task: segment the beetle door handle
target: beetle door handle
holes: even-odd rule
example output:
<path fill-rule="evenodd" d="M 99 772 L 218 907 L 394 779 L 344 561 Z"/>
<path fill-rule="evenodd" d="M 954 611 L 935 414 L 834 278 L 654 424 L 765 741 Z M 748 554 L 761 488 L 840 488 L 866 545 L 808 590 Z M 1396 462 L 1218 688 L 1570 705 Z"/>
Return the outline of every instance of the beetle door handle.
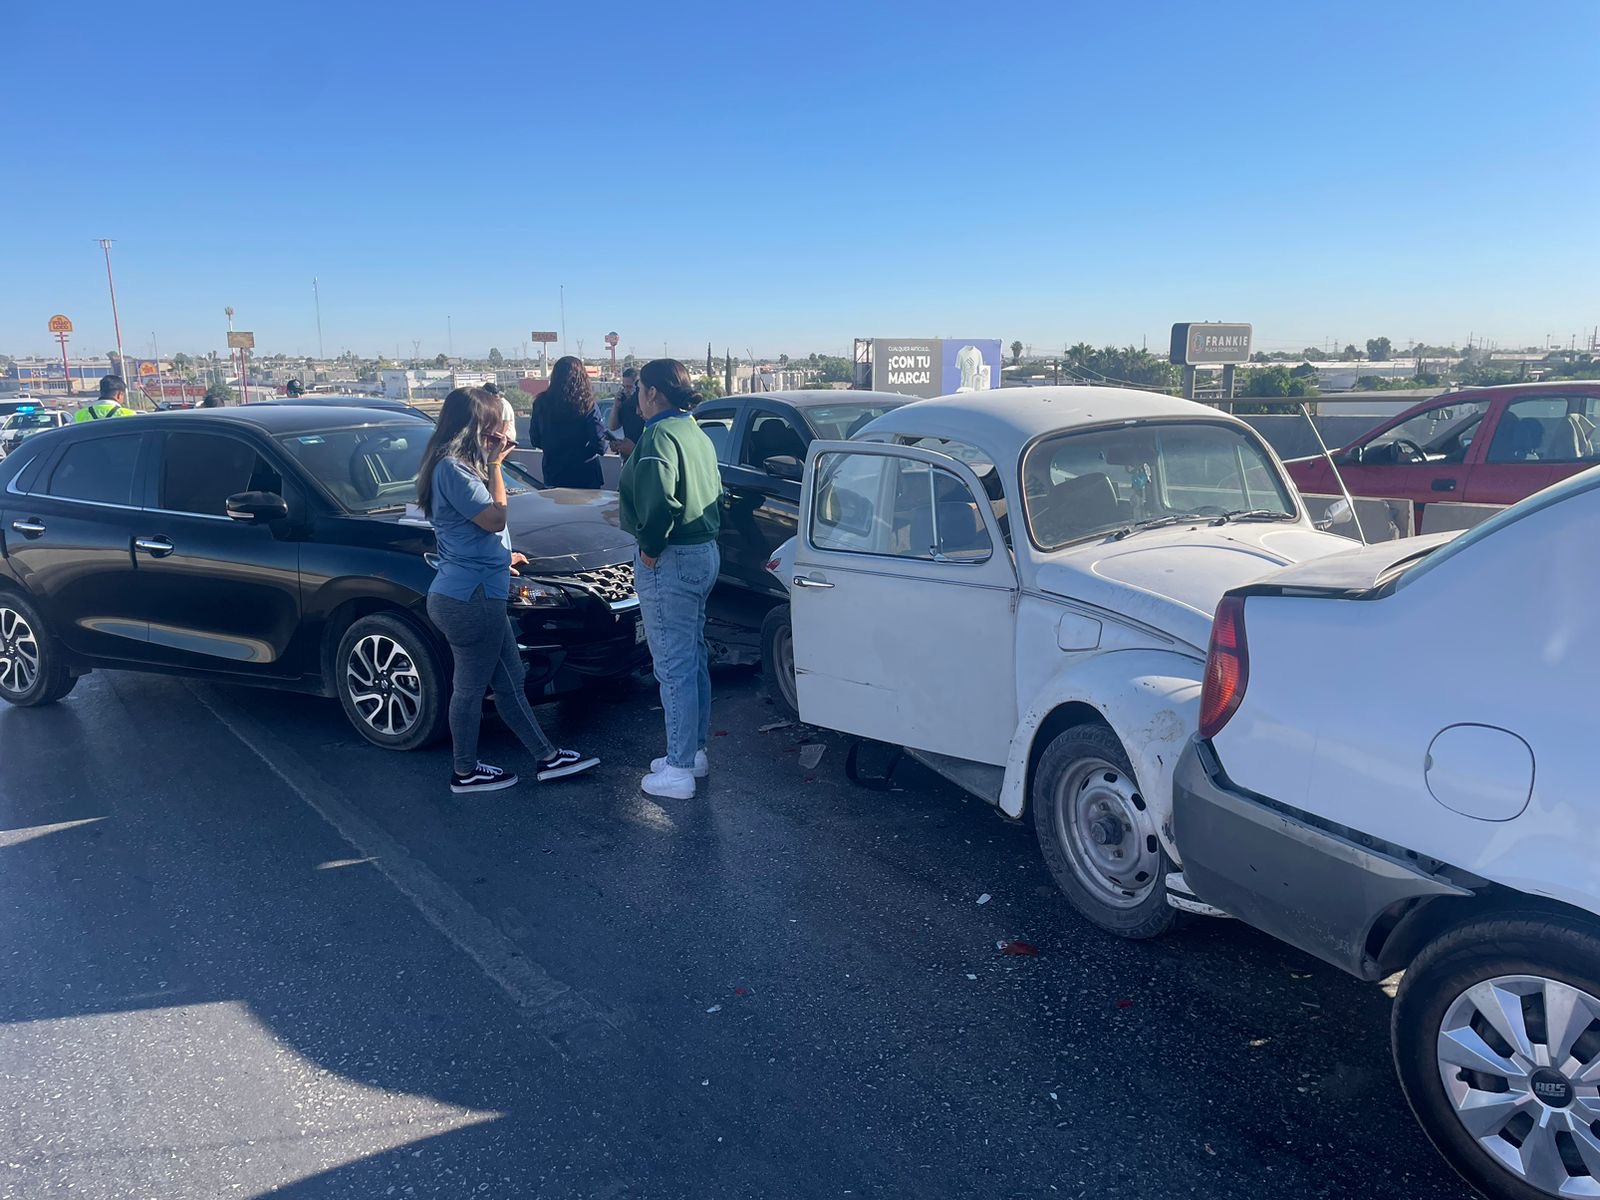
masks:
<path fill-rule="evenodd" d="M 134 544 L 136 548 L 149 554 L 153 557 L 159 558 L 169 556 L 175 549 L 174 544 L 168 539 L 164 537 L 155 537 L 151 538 L 136 538 Z"/>
<path fill-rule="evenodd" d="M 20 533 L 29 538 L 34 538 L 45 534 L 46 530 L 45 524 L 36 518 L 19 519 L 12 522 L 12 529 L 16 532 Z"/>
<path fill-rule="evenodd" d="M 817 580 L 804 576 L 796 575 L 793 581 L 795 586 L 804 588 L 827 589 L 832 589 L 835 585 L 831 583 Z"/>

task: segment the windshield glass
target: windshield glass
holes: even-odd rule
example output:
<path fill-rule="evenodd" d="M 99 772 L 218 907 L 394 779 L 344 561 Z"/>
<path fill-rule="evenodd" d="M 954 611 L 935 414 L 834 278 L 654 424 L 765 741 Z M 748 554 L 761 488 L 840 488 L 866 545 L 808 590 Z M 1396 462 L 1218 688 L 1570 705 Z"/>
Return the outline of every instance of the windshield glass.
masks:
<path fill-rule="evenodd" d="M 1036 443 L 1025 455 L 1022 471 L 1027 520 L 1034 542 L 1044 549 L 1166 518 L 1211 517 L 1245 513 L 1266 517 L 1292 518 L 1297 509 L 1278 470 L 1253 438 L 1232 426 L 1199 422 L 1170 422 L 1129 425 L 1095 432 L 1059 434 Z"/>
<path fill-rule="evenodd" d="M 8 431 L 21 430 L 36 430 L 56 427 L 57 421 L 56 414 L 44 410 L 34 412 L 19 412 L 5 419 L 3 424 L 0 424 L 0 430 Z"/>
<path fill-rule="evenodd" d="M 809 421 L 818 438 L 825 440 L 847 440 L 867 424 L 896 406 L 889 404 L 867 405 L 858 403 L 806 408 L 802 410 Z"/>
<path fill-rule="evenodd" d="M 416 499 L 416 478 L 422 455 L 433 430 L 433 424 L 416 419 L 343 430 L 323 430 L 281 437 L 278 442 L 341 505 L 352 512 L 363 513 L 402 508 Z M 509 461 L 504 470 L 508 496 L 534 490 L 533 479 Z"/>

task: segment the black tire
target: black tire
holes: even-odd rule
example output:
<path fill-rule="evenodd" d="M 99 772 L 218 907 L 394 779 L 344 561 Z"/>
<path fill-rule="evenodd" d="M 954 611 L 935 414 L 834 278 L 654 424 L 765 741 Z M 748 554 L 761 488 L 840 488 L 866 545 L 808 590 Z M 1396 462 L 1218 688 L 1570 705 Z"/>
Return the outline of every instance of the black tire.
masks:
<path fill-rule="evenodd" d="M 64 650 L 49 631 L 37 610 L 28 600 L 15 591 L 0 591 L 0 700 L 18 707 L 38 707 L 56 703 L 72 691 L 77 678 L 71 671 Z"/>
<path fill-rule="evenodd" d="M 1151 939 L 1172 929 L 1178 914 L 1167 902 L 1165 875 L 1172 866 L 1162 847 L 1125 750 L 1113 730 L 1101 724 L 1089 723 L 1070 728 L 1054 736 L 1037 765 L 1029 800 L 1042 856 L 1055 882 L 1080 914 L 1102 930 L 1130 939 Z M 1121 840 L 1100 850 L 1108 859 L 1118 847 L 1128 870 L 1145 877 L 1127 879 L 1125 888 L 1097 866 L 1095 855 L 1081 839 L 1075 852 L 1066 820 L 1079 811 L 1079 796 L 1087 806 L 1108 806 L 1102 829 Z"/>
<path fill-rule="evenodd" d="M 1475 985 L 1504 976 L 1537 976 L 1581 990 L 1600 999 L 1600 924 L 1554 914 L 1512 913 L 1476 921 L 1450 931 L 1426 947 L 1408 967 L 1392 1010 L 1391 1035 L 1392 1053 L 1402 1089 L 1423 1129 L 1445 1160 L 1474 1188 L 1495 1200 L 1552 1200 L 1558 1192 L 1535 1186 L 1497 1161 L 1463 1125 L 1445 1088 L 1438 1057 L 1441 1030 L 1458 998 Z M 1533 1044 L 1548 1026 L 1542 1000 L 1534 1000 L 1537 1018 L 1525 1020 Z M 1600 1036 L 1592 1032 L 1579 1041 L 1583 1052 L 1595 1056 Z M 1464 1084 L 1475 1079 L 1465 1071 L 1456 1076 Z M 1493 1091 L 1500 1090 L 1487 1078 L 1476 1076 Z M 1558 1122 L 1565 1115 L 1559 1107 L 1551 1114 Z M 1537 1110 L 1543 1103 L 1535 1098 L 1530 1106 Z"/>
<path fill-rule="evenodd" d="M 342 636 L 334 656 L 331 682 L 352 726 L 368 741 L 387 750 L 408 751 L 435 743 L 445 735 L 448 725 L 448 660 L 414 624 L 398 615 L 379 613 L 356 620 Z M 374 666 L 378 668 L 371 691 L 359 687 Z"/>
<path fill-rule="evenodd" d="M 762 623 L 760 634 L 762 669 L 767 692 L 774 702 L 792 718 L 799 719 L 797 687 L 793 666 L 793 641 L 790 606 L 784 602 L 768 612 Z"/>

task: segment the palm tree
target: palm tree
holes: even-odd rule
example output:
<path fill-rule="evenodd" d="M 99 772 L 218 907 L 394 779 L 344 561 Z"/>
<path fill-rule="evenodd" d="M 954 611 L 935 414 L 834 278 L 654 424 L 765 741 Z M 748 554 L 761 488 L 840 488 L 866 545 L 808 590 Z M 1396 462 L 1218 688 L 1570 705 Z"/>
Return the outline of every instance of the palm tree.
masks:
<path fill-rule="evenodd" d="M 1014 366 L 1019 364 L 1024 350 L 1024 344 L 1019 340 L 1014 340 L 1010 346 Z"/>

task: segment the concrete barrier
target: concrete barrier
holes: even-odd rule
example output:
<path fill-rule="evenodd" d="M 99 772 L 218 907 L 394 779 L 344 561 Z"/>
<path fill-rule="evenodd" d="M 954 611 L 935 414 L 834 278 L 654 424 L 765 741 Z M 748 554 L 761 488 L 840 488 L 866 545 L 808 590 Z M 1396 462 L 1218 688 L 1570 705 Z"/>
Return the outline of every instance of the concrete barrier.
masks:
<path fill-rule="evenodd" d="M 1430 502 L 1423 507 L 1421 532 L 1426 534 L 1470 529 L 1502 511 L 1505 506 L 1446 502 Z"/>
<path fill-rule="evenodd" d="M 1414 505 L 1409 500 L 1375 499 L 1356 497 L 1354 501 L 1356 516 L 1367 544 L 1394 540 L 1411 535 L 1415 527 Z M 1341 495 L 1305 494 L 1303 497 L 1313 521 L 1321 523 L 1327 520 L 1327 510 L 1334 504 L 1343 500 Z M 1331 525 L 1329 531 L 1357 541 L 1354 523 L 1347 521 L 1343 525 Z"/>

